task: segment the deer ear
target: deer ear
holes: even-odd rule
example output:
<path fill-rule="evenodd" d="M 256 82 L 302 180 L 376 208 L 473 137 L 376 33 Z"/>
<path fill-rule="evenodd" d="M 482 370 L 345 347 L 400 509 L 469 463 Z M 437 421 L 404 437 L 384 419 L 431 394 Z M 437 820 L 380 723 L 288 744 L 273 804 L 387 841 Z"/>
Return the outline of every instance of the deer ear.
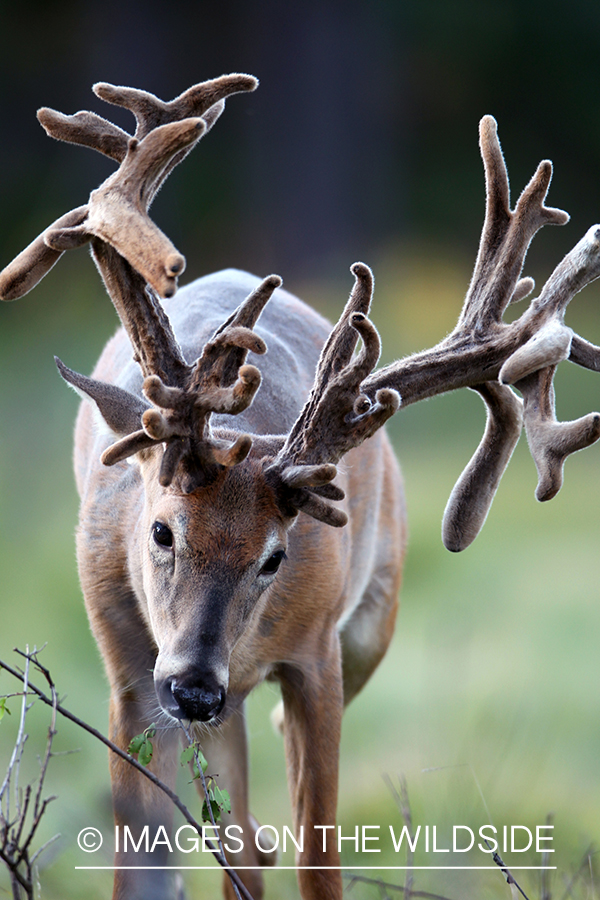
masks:
<path fill-rule="evenodd" d="M 82 398 L 93 400 L 104 421 L 110 430 L 119 437 L 124 437 L 138 431 L 141 427 L 141 416 L 151 406 L 145 400 L 115 385 L 108 384 L 79 374 L 65 366 L 59 358 L 55 357 L 55 362 L 62 377 Z"/>

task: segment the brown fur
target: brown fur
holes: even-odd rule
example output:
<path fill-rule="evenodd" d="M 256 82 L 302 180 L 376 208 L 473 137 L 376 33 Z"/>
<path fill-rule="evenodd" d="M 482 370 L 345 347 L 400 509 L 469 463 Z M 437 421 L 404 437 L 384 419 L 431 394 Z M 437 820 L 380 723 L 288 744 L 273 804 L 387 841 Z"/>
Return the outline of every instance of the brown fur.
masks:
<path fill-rule="evenodd" d="M 75 470 L 82 507 L 77 542 L 81 581 L 91 626 L 102 652 L 111 688 L 110 733 L 122 748 L 163 711 L 152 767 L 166 783 L 174 783 L 181 717 L 204 722 L 203 749 L 232 796 L 233 820 L 243 828 L 246 847 L 231 860 L 246 866 L 273 862 L 251 846 L 256 823 L 249 813 L 243 705 L 247 694 L 266 677 L 280 681 L 285 711 L 285 743 L 295 828 L 306 827 L 308 848 L 301 862 L 335 869 L 298 873 L 303 900 L 340 900 L 342 891 L 336 848 L 321 852 L 312 825 L 335 823 L 338 756 L 342 706 L 362 687 L 385 651 L 392 633 L 405 542 L 404 513 L 399 473 L 384 434 L 376 432 L 400 405 L 397 392 L 384 386 L 371 401 L 359 391 L 379 357 L 380 339 L 367 317 L 373 286 L 372 272 L 362 263 L 354 264 L 355 288 L 335 330 L 295 298 L 277 289 L 282 280 L 272 275 L 261 283 L 242 273 L 226 272 L 197 281 L 164 310 L 156 295 L 172 298 L 186 261 L 147 215 L 160 184 L 222 114 L 226 96 L 256 88 L 256 78 L 234 74 L 194 86 L 169 103 L 143 91 L 99 83 L 93 89 L 102 99 L 130 110 L 137 121 L 134 135 L 88 111 L 69 116 L 42 109 L 38 119 L 51 137 L 91 147 L 113 159 L 119 166 L 82 206 L 53 223 L 0 274 L 0 297 L 11 300 L 32 289 L 65 251 L 91 241 L 93 255 L 124 328 L 107 347 L 91 380 L 58 363 L 62 376 L 97 405 L 83 408 L 77 424 Z M 110 761 L 116 822 L 134 829 L 169 827 L 173 816 L 167 801 L 119 759 Z M 163 846 L 148 859 L 143 851 L 115 861 L 141 870 L 116 869 L 115 898 L 163 900 L 172 893 Z M 263 895 L 260 872 L 242 875 L 257 900 Z M 270 346 L 266 364 L 257 368 L 246 356 L 263 352 Z M 257 335 L 252 329 L 274 291 Z M 360 335 L 364 348 L 353 356 Z"/>
<path fill-rule="evenodd" d="M 252 843 L 253 820 L 249 813 L 246 750 L 243 716 L 245 696 L 266 677 L 281 683 L 285 714 L 284 736 L 295 830 L 304 825 L 307 842 L 301 865 L 337 866 L 340 860 L 333 845 L 323 855 L 313 824 L 334 824 L 342 706 L 360 690 L 384 654 L 392 634 L 405 544 L 404 507 L 398 469 L 383 432 L 345 455 L 335 482 L 347 495 L 340 504 L 349 518 L 346 528 L 335 528 L 283 506 L 270 469 L 282 446 L 281 439 L 256 437 L 249 457 L 189 494 L 183 493 L 177 476 L 167 488 L 158 483 L 161 448 L 149 448 L 135 464 L 123 462 L 106 469 L 97 460 L 112 437 L 96 433 L 92 405 L 85 403 L 78 419 L 75 464 L 82 505 L 77 545 L 81 579 L 92 628 L 104 656 L 111 687 L 111 736 L 123 747 L 158 715 L 152 671 L 159 691 L 161 679 L 199 669 L 209 678 L 227 676 L 226 706 L 201 737 L 204 753 L 232 796 L 232 820 L 244 828 L 245 850 L 230 859 L 239 865 L 262 865 L 273 858 L 259 855 Z M 223 425 L 218 418 L 214 435 L 229 440 L 237 430 L 266 435 L 288 431 L 307 394 L 327 327 L 323 320 L 279 289 L 266 309 L 258 329 L 270 350 L 261 362 L 263 385 L 252 407 Z M 168 310 L 181 344 L 201 348 L 216 318 L 226 313 L 255 282 L 241 273 L 220 273 L 179 292 Z M 116 821 L 136 829 L 147 823 L 170 825 L 171 812 L 154 791 L 117 761 L 111 764 Z M 127 340 L 121 331 L 104 352 L 94 375 L 139 393 L 141 377 L 128 361 Z M 172 889 L 165 873 L 116 872 L 115 898 L 167 897 Z M 303 900 L 341 897 L 341 875 L 334 871 L 300 871 L 299 880 Z M 174 725 L 160 734 L 152 768 L 170 783 L 176 770 L 178 731 Z M 257 561 L 269 539 L 288 553 L 275 578 L 262 592 L 257 585 Z M 165 565 L 163 548 L 153 546 L 149 536 L 155 520 L 167 523 L 175 536 L 178 560 L 174 570 Z M 239 872 L 257 900 L 263 895 L 259 871 Z M 196 310 L 196 335 L 179 335 L 180 320 Z M 121 864 L 165 864 L 157 850 L 151 859 L 117 858 Z M 288 405 L 281 413 L 270 399 L 286 389 Z M 290 346 L 278 322 L 289 321 Z M 297 374 L 292 384 L 287 374 L 293 362 Z M 233 896 L 225 879 L 225 896 Z"/>

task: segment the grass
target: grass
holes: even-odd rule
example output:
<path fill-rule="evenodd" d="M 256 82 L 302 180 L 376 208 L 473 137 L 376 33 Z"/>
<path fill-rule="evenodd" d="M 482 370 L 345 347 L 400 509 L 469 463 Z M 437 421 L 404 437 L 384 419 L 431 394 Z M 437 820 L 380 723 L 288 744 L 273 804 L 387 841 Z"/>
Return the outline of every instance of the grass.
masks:
<path fill-rule="evenodd" d="M 410 541 L 398 625 L 392 648 L 366 689 L 346 711 L 341 756 L 339 821 L 345 835 L 358 824 L 400 827 L 401 816 L 381 775 L 406 775 L 415 824 L 435 826 L 445 841 L 453 825 L 537 825 L 554 812 L 555 895 L 578 865 L 589 843 L 600 838 L 600 693 L 598 689 L 600 469 L 597 447 L 567 461 L 564 491 L 548 505 L 534 501 L 535 471 L 523 440 L 508 470 L 481 536 L 460 556 L 445 552 L 439 536 L 443 507 L 456 477 L 476 446 L 483 429 L 483 408 L 478 398 L 465 392 L 403 410 L 390 428 L 404 471 L 409 511 Z M 101 729 L 107 730 L 108 691 L 100 660 L 87 625 L 77 580 L 73 543 L 77 504 L 70 468 L 70 438 L 77 402 L 53 371 L 52 352 L 59 352 L 68 364 L 87 372 L 114 325 L 104 297 L 88 274 L 89 261 L 83 258 L 58 278 L 8 310 L 0 342 L 3 425 L 0 462 L 2 612 L 0 622 L 0 657 L 9 658 L 13 646 L 49 644 L 43 655 L 71 709 Z M 52 762 L 49 789 L 58 795 L 48 814 L 47 833 L 63 834 L 41 874 L 43 898 L 104 898 L 110 890 L 111 874 L 74 872 L 83 863 L 74 838 L 88 824 L 110 833 L 109 785 L 105 750 L 68 724 L 60 724 L 56 750 L 82 749 Z M 449 255 L 438 254 L 430 265 L 425 251 L 408 248 L 403 269 L 385 257 L 379 267 L 376 319 L 384 335 L 387 355 L 432 343 L 453 321 L 468 272 Z M 273 732 L 267 715 L 278 699 L 274 688 L 265 684 L 250 700 L 253 811 L 261 822 L 280 827 L 290 823 L 282 742 Z M 499 872 L 416 872 L 416 887 L 452 897 L 506 898 L 509 890 Z M 562 417 L 578 416 L 598 405 L 598 379 L 572 369 L 562 374 L 557 390 Z M 267 872 L 268 897 L 297 897 L 292 871 Z M 186 874 L 189 896 L 209 896 L 220 874 Z M 41 708 L 30 712 L 30 752 L 42 746 L 48 720 Z M 596 340 L 592 290 L 579 311 L 585 335 Z M 337 296 L 338 310 L 348 285 L 303 286 L 305 295 Z M 15 716 L 0 724 L 1 760 L 9 759 Z M 377 865 L 404 863 L 382 838 Z M 480 864 L 480 854 L 445 854 L 453 865 Z M 349 895 L 360 899 L 380 896 L 376 889 L 357 883 Z M 352 865 L 373 865 L 374 855 L 346 853 Z M 533 856 L 505 854 L 508 865 L 535 864 Z M 540 894 L 532 875 L 523 873 L 524 886 L 532 900 Z M 576 897 L 592 896 L 589 877 L 577 887 Z M 408 291 L 406 319 L 395 297 Z M 403 883 L 404 873 L 387 872 L 385 880 Z M 14 689 L 0 674 L 0 692 Z M 417 854 L 416 864 L 431 862 L 431 855 Z M 28 772 L 37 770 L 34 754 Z"/>

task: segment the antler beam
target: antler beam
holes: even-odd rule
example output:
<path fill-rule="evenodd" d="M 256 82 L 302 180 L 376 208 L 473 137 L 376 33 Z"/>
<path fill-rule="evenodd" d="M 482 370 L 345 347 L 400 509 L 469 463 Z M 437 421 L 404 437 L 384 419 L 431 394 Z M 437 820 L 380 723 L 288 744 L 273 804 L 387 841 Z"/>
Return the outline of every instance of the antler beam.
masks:
<path fill-rule="evenodd" d="M 536 497 L 540 500 L 550 499 L 560 489 L 565 456 L 592 443 L 600 437 L 600 414 L 594 413 L 572 423 L 556 423 L 552 381 L 556 365 L 564 359 L 600 371 L 600 349 L 579 338 L 564 323 L 565 308 L 576 293 L 600 275 L 600 226 L 594 226 L 554 270 L 539 296 L 515 322 L 508 324 L 501 319 L 508 305 L 524 298 L 534 287 L 532 279 L 519 277 L 531 239 L 544 224 L 565 224 L 569 215 L 544 205 L 552 174 L 552 163 L 543 160 L 511 212 L 508 177 L 493 118 L 487 115 L 480 124 L 480 143 L 486 178 L 486 214 L 475 270 L 458 324 L 450 335 L 433 348 L 387 366 L 365 379 L 362 390 L 372 398 L 380 388 L 391 387 L 400 393 L 403 405 L 462 387 L 472 387 L 480 393 L 488 409 L 488 422 L 483 440 L 452 493 L 444 515 L 443 540 L 448 549 L 461 550 L 468 546 L 482 527 L 502 475 L 518 439 L 524 421 L 530 448 L 538 469 L 539 481 Z M 513 385 L 523 394 L 524 406 L 508 386 Z"/>

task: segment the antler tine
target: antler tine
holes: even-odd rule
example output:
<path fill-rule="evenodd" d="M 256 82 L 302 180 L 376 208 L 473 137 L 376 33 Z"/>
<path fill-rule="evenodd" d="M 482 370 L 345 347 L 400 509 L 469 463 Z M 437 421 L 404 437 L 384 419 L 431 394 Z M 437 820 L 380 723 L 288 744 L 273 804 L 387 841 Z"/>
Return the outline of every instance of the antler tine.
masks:
<path fill-rule="evenodd" d="M 147 207 L 175 157 L 185 148 L 193 146 L 207 127 L 201 118 L 163 126 L 152 133 L 141 143 L 131 139 L 124 159 L 118 171 L 108 178 L 103 185 L 91 194 L 89 204 L 62 217 L 45 231 L 0 274 L 0 285 L 3 299 L 15 299 L 30 290 L 54 265 L 63 251 L 85 245 L 93 235 L 109 242 L 136 268 L 161 296 L 170 296 L 176 291 L 177 277 L 185 269 L 185 259 L 148 216 Z"/>
<path fill-rule="evenodd" d="M 524 403 L 522 415 L 530 448 L 538 473 L 537 499 L 541 501 L 553 498 L 562 485 L 564 462 L 567 456 L 594 443 L 600 436 L 600 414 L 592 413 L 573 422 L 561 423 L 556 421 L 553 382 L 556 365 L 570 355 L 573 332 L 563 322 L 566 307 L 577 292 L 600 275 L 600 228 L 594 226 L 560 263 L 547 281 L 540 295 L 522 317 L 523 324 L 529 321 L 535 322 L 536 331 L 504 363 L 498 375 L 501 385 L 513 384 L 523 393 Z M 505 420 L 496 438 L 503 451 L 499 454 L 489 442 L 489 429 L 495 418 L 489 408 L 488 428 L 478 451 L 454 489 L 446 510 L 443 529 L 444 543 L 450 549 L 462 549 L 472 541 L 483 524 L 503 471 L 517 442 L 520 430 L 510 411 L 511 399 L 507 410 L 509 418 L 503 415 L 498 421 Z M 539 198 L 545 196 L 544 184 L 536 184 L 530 194 Z M 475 499 L 470 510 L 464 503 L 464 498 L 473 494 Z M 461 528 L 457 529 L 454 523 L 460 520 Z M 490 478 L 490 470 L 494 470 L 495 478 Z M 463 504 L 467 511 L 461 516 Z M 496 393 L 500 386 L 493 386 Z"/>
<path fill-rule="evenodd" d="M 374 404 L 360 392 L 361 384 L 376 364 L 380 351 L 379 335 L 363 310 L 368 311 L 372 295 L 373 281 L 371 270 L 360 262 L 352 266 L 355 285 L 344 311 L 322 351 L 310 396 L 277 456 L 267 471 L 286 485 L 290 506 L 334 526 L 343 526 L 348 519 L 343 512 L 332 507 L 321 498 L 343 500 L 343 492 L 331 483 L 337 472 L 335 464 L 350 450 L 375 433 L 400 406 L 400 398 L 396 391 L 384 389 L 377 392 Z M 360 335 L 364 347 L 354 359 L 352 355 Z"/>
<path fill-rule="evenodd" d="M 355 283 L 340 319 L 334 328 L 326 343 L 318 365 L 316 378 L 323 385 L 327 383 L 330 378 L 346 366 L 351 359 L 357 345 L 358 335 L 356 329 L 348 329 L 347 324 L 355 313 L 366 317 L 370 310 L 374 287 L 374 279 L 371 269 L 363 263 L 358 262 L 351 265 L 350 270 L 355 277 Z"/>
<path fill-rule="evenodd" d="M 570 357 L 573 331 L 564 324 L 564 316 L 566 308 L 575 295 L 588 284 L 600 277 L 600 226 L 593 226 L 573 249 L 567 254 L 548 279 L 539 296 L 521 318 L 522 324 L 532 332 L 531 337 L 509 356 L 500 370 L 499 379 L 502 383 L 514 383 L 545 366 L 554 365 Z"/>
<path fill-rule="evenodd" d="M 161 296 L 172 296 L 176 289 L 177 276 L 185 269 L 185 259 L 148 216 L 147 207 L 156 185 L 161 179 L 165 169 L 181 148 L 194 144 L 205 129 L 204 120 L 197 118 L 161 126 L 153 131 L 141 142 L 131 139 L 126 156 L 119 169 L 90 195 L 88 216 L 82 224 L 73 228 L 57 231 L 50 229 L 45 234 L 45 242 L 55 250 L 63 250 L 83 244 L 93 235 L 106 241 L 121 253 Z"/>
<path fill-rule="evenodd" d="M 62 255 L 62 251 L 52 249 L 47 246 L 44 239 L 45 232 L 37 237 L 0 272 L 0 299 L 4 301 L 13 301 L 27 294 L 53 267 Z M 85 219 L 88 213 L 88 206 L 84 205 L 67 213 L 55 221 L 50 227 L 57 230 L 79 226 Z"/>
<path fill-rule="evenodd" d="M 600 347 L 599 347 L 575 334 L 572 339 L 569 360 L 574 363 L 582 367 L 595 371 L 600 371 Z"/>
<path fill-rule="evenodd" d="M 528 443 L 538 474 L 538 485 L 536 491 L 536 499 L 543 501 L 552 499 L 560 490 L 563 480 L 563 467 L 567 456 L 596 442 L 600 437 L 600 413 L 591 413 L 572 422 L 557 422 L 555 412 L 555 403 L 553 382 L 556 366 L 551 366 L 527 376 L 516 384 L 524 398 L 524 420 Z"/>
<path fill-rule="evenodd" d="M 42 107 L 37 112 L 38 120 L 48 135 L 54 139 L 89 147 L 120 163 L 125 157 L 131 135 L 111 122 L 96 114 L 89 111 L 80 111 L 72 115 L 66 115 L 47 107 Z"/>
<path fill-rule="evenodd" d="M 282 282 L 279 276 L 271 275 L 262 282 L 218 330 L 213 338 L 204 346 L 202 354 L 193 366 L 189 368 L 184 390 L 167 387 L 156 374 L 144 380 L 144 393 L 155 406 L 170 411 L 169 417 L 150 409 L 142 418 L 144 429 L 156 439 L 163 440 L 174 435 L 188 436 L 196 440 L 209 438 L 209 418 L 212 413 L 237 415 L 250 405 L 260 385 L 260 373 L 255 366 L 244 365 L 248 350 L 262 355 L 267 351 L 264 341 L 251 330 L 274 291 Z M 235 465 L 250 451 L 249 439 L 245 435 L 242 443 L 237 441 L 235 447 L 219 448 L 217 454 L 220 465 Z"/>
<path fill-rule="evenodd" d="M 553 379 L 558 362 L 573 356 L 571 350 L 574 334 L 564 323 L 564 315 L 567 305 L 582 288 L 600 276 L 600 227 L 595 225 L 558 265 L 546 283 L 539 297 L 524 315 L 524 319 L 545 317 L 545 322 L 536 333 L 507 359 L 499 373 L 499 380 L 504 383 L 514 383 L 524 396 L 524 421 L 529 445 L 538 473 L 537 500 L 544 501 L 554 497 L 562 485 L 564 462 L 567 456 L 596 442 L 600 436 L 600 413 L 592 413 L 572 422 L 560 423 L 556 421 Z"/>
<path fill-rule="evenodd" d="M 152 130 L 161 125 L 187 118 L 204 117 L 209 130 L 223 110 L 225 98 L 235 93 L 254 90 L 258 84 L 257 79 L 246 75 L 232 74 L 195 85 L 171 101 L 165 102 L 148 92 L 131 88 L 114 86 L 106 83 L 98 83 L 92 87 L 97 96 L 109 103 L 127 108 L 134 114 L 137 124 L 135 136 L 140 141 Z M 81 111 L 73 115 L 65 115 L 50 108 L 42 107 L 37 114 L 38 120 L 49 136 L 59 140 L 87 146 L 121 163 L 125 157 L 131 135 L 106 119 L 88 111 Z"/>
<path fill-rule="evenodd" d="M 463 550 L 474 541 L 484 524 L 501 479 L 519 439 L 523 424 L 523 403 L 509 387 L 492 382 L 473 387 L 481 396 L 487 408 L 487 419 L 484 435 L 475 453 L 454 487 L 447 503 L 442 522 L 442 539 L 445 547 L 454 553 Z"/>
<path fill-rule="evenodd" d="M 211 340 L 217 346 L 224 347 L 231 334 L 240 338 L 247 330 L 250 343 L 246 346 L 242 343 L 231 343 L 229 352 L 222 357 L 221 383 L 225 386 L 233 384 L 237 376 L 238 371 L 245 361 L 248 350 L 258 353 L 265 353 L 256 339 L 258 337 L 251 332 L 259 318 L 266 304 L 276 289 L 282 285 L 282 279 L 277 275 L 271 275 L 264 279 L 260 284 L 216 331 Z"/>
<path fill-rule="evenodd" d="M 479 126 L 479 137 L 480 151 L 484 166 L 486 194 L 486 208 L 484 224 L 474 271 L 473 282 L 481 280 L 489 253 L 488 248 L 499 246 L 510 224 L 512 216 L 510 208 L 510 191 L 508 173 L 498 137 L 496 120 L 490 115 L 482 117 Z"/>
<path fill-rule="evenodd" d="M 126 108 L 134 114 L 137 124 L 135 137 L 141 140 L 154 128 L 167 123 L 193 117 L 201 117 L 216 103 L 236 93 L 254 91 L 258 85 L 258 79 L 245 74 L 233 73 L 192 86 L 172 101 L 166 102 L 146 91 L 99 82 L 93 86 L 94 93 L 108 103 Z"/>
<path fill-rule="evenodd" d="M 296 443 L 301 442 L 307 423 L 313 416 L 331 379 L 348 364 L 355 350 L 359 335 L 358 329 L 351 326 L 350 320 L 355 313 L 365 316 L 369 312 L 374 288 L 373 274 L 369 267 L 358 261 L 350 268 L 355 277 L 355 282 L 349 298 L 341 315 L 324 346 L 320 356 L 311 393 L 300 416 L 291 430 L 286 443 L 290 447 Z M 380 352 L 379 335 L 371 344 L 377 355 L 369 371 L 376 365 Z"/>
<path fill-rule="evenodd" d="M 161 125 L 189 118 L 202 118 L 206 125 L 205 133 L 211 128 L 223 111 L 226 98 L 236 93 L 254 91 L 258 85 L 258 79 L 245 74 L 233 73 L 192 86 L 172 101 L 165 102 L 150 93 L 136 89 L 115 86 L 105 83 L 98 83 L 92 87 L 97 96 L 109 103 L 127 108 L 133 113 L 136 119 L 135 137 L 140 141 L 153 130 Z M 166 168 L 151 197 L 149 203 L 163 181 L 167 178 L 173 168 L 185 158 L 193 147 L 187 147 L 175 156 Z"/>
<path fill-rule="evenodd" d="M 508 176 L 497 133 L 497 125 L 493 116 L 485 116 L 480 122 L 480 147 L 486 175 L 486 215 L 474 272 L 460 319 L 457 327 L 485 329 L 500 321 L 505 310 L 515 293 L 529 244 L 539 229 L 545 224 L 565 224 L 569 219 L 567 212 L 544 206 L 552 175 L 552 163 L 547 160 L 541 162 L 529 183 L 523 191 L 513 213 L 510 209 Z"/>
<path fill-rule="evenodd" d="M 212 413 L 238 414 L 250 405 L 260 384 L 260 372 L 253 366 L 244 364 L 248 350 L 261 354 L 267 351 L 264 341 L 251 330 L 272 293 L 281 283 L 279 276 L 271 275 L 263 281 L 217 331 L 193 366 L 185 362 L 162 307 L 148 287 L 146 304 L 139 303 L 137 295 L 145 288 L 143 280 L 113 248 L 95 238 L 93 247 L 101 271 L 134 345 L 136 356 L 144 374 L 143 391 L 149 403 L 116 387 L 78 375 L 57 361 L 61 374 L 77 391 L 93 398 L 109 427 L 121 437 L 103 452 L 101 460 L 105 465 L 112 465 L 148 448 L 165 445 L 158 480 L 164 487 L 169 486 L 180 468 L 180 488 L 187 494 L 211 480 L 221 467 L 234 467 L 247 456 L 252 446 L 252 437 L 242 434 L 234 441 L 212 435 L 209 422 Z"/>
<path fill-rule="evenodd" d="M 174 435 L 196 437 L 206 436 L 210 413 L 237 414 L 249 406 L 260 384 L 260 374 L 256 367 L 244 364 L 248 350 L 261 355 L 267 351 L 264 341 L 248 327 L 238 324 L 238 321 L 247 321 L 253 325 L 276 288 L 282 284 L 278 275 L 266 278 L 227 321 L 204 347 L 201 355 L 194 365 L 187 368 L 185 383 L 180 387 L 168 387 L 157 373 L 145 378 L 143 387 L 145 395 L 156 407 L 171 410 L 173 414 L 169 420 L 150 409 L 143 419 L 144 427 L 154 439 L 163 440 Z M 184 425 L 178 420 L 183 416 L 194 420 L 194 426 Z"/>
<path fill-rule="evenodd" d="M 263 340 L 251 330 L 275 289 L 281 285 L 280 277 L 271 275 L 259 285 L 205 346 L 201 355 L 193 367 L 189 367 L 185 389 L 167 387 L 158 375 L 151 375 L 144 380 L 143 391 L 154 406 L 142 414 L 142 425 L 144 433 L 157 442 L 174 441 L 182 447 L 181 452 L 172 450 L 163 459 L 159 479 L 164 486 L 170 484 L 178 464 L 184 458 L 188 460 L 196 457 L 200 465 L 189 465 L 184 487 L 185 492 L 192 492 L 204 478 L 210 467 L 236 465 L 246 457 L 252 445 L 250 436 L 241 434 L 233 444 L 214 439 L 210 433 L 209 420 L 212 413 L 237 415 L 250 405 L 260 385 L 260 373 L 256 367 L 244 364 L 248 350 L 261 354 L 267 351 Z M 239 322 L 248 322 L 248 327 Z"/>

